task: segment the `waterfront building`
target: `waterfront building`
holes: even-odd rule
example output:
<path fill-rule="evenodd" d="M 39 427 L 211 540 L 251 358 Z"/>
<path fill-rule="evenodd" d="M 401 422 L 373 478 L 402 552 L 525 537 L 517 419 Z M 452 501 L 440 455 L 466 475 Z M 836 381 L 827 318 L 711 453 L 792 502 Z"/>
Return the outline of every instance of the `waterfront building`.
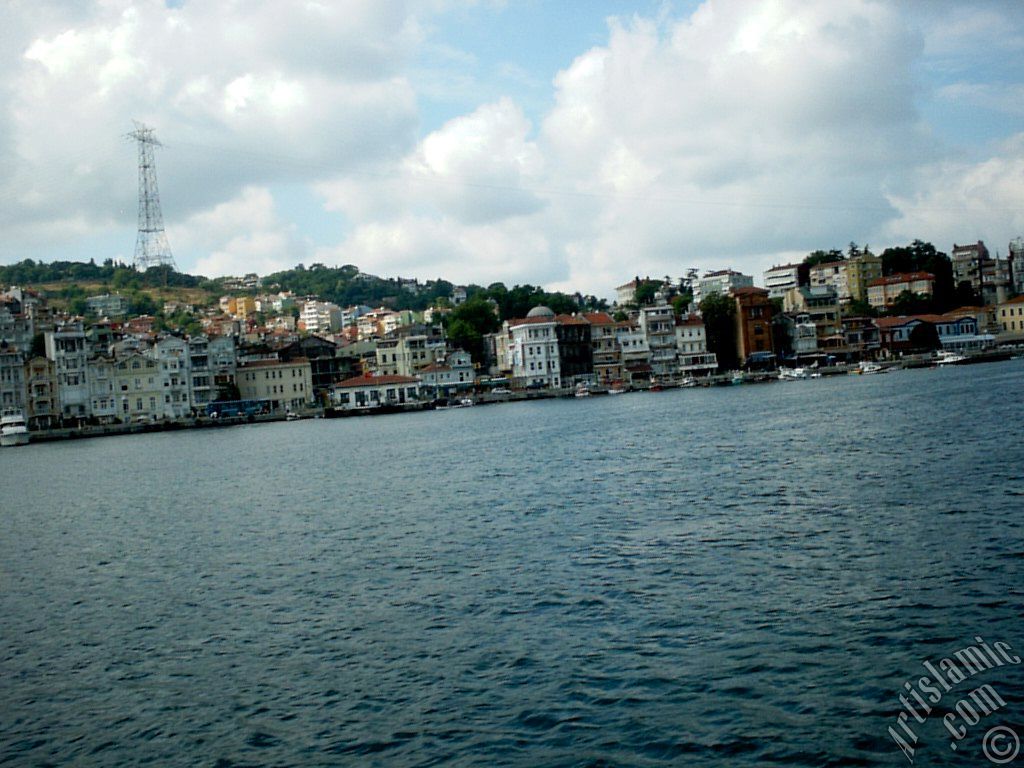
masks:
<path fill-rule="evenodd" d="M 46 357 L 54 362 L 58 388 L 58 395 L 62 418 L 69 420 L 86 419 L 90 414 L 90 393 L 87 380 L 87 366 L 88 352 L 85 333 L 81 321 L 72 321 L 61 325 L 45 334 Z"/>
<path fill-rule="evenodd" d="M 783 305 L 785 313 L 793 313 L 809 319 L 815 325 L 817 351 L 830 354 L 846 354 L 846 338 L 842 327 L 840 301 L 837 289 L 831 285 L 810 286 L 788 289 L 783 298 Z"/>
<path fill-rule="evenodd" d="M 0 409 L 13 409 L 24 410 L 27 397 L 25 374 L 25 358 L 22 352 L 5 341 L 0 341 Z"/>
<path fill-rule="evenodd" d="M 646 333 L 638 325 L 627 321 L 616 324 L 615 330 L 616 342 L 620 350 L 623 372 L 623 380 L 631 383 L 649 380 L 651 375 L 650 354 Z"/>
<path fill-rule="evenodd" d="M 116 359 L 111 369 L 113 395 L 116 400 L 117 416 L 124 422 L 146 422 L 174 418 L 175 412 L 171 405 L 170 396 L 165 385 L 166 378 L 159 360 L 138 352 L 134 352 Z"/>
<path fill-rule="evenodd" d="M 340 354 L 335 343 L 315 335 L 303 337 L 290 343 L 278 350 L 278 358 L 286 362 L 300 357 L 308 360 L 311 370 L 311 376 L 314 399 L 320 403 L 334 382 L 353 376 L 359 371 L 359 363 L 356 357 L 350 354 Z"/>
<path fill-rule="evenodd" d="M 708 296 L 715 293 L 723 295 L 727 295 L 735 289 L 753 287 L 753 277 L 730 269 L 725 270 L 709 271 L 701 278 L 695 281 L 693 285 L 693 300 L 697 307 Z"/>
<path fill-rule="evenodd" d="M 678 359 L 678 371 L 685 376 L 698 376 L 709 375 L 717 370 L 718 366 L 717 355 L 707 352 L 706 329 L 702 318 L 696 314 L 690 314 L 675 320 L 675 340 Z"/>
<path fill-rule="evenodd" d="M 848 355 L 854 359 L 860 360 L 865 359 L 874 359 L 880 347 L 879 329 L 873 318 L 864 316 L 842 316 L 842 322 L 843 332 L 845 336 Z"/>
<path fill-rule="evenodd" d="M 30 430 L 48 429 L 56 426 L 60 417 L 60 409 L 57 380 L 54 362 L 45 357 L 33 357 L 25 364 L 26 378 L 26 419 Z"/>
<path fill-rule="evenodd" d="M 812 357 L 818 353 L 818 331 L 817 326 L 809 313 L 803 312 L 785 312 L 778 319 L 784 332 L 783 342 L 786 347 L 785 351 L 798 358 Z"/>
<path fill-rule="evenodd" d="M 1024 294 L 1003 302 L 996 307 L 996 314 L 1000 333 L 1010 337 L 1024 338 Z"/>
<path fill-rule="evenodd" d="M 645 307 L 640 310 L 638 320 L 639 326 L 646 336 L 649 353 L 649 363 L 652 375 L 662 379 L 674 377 L 678 371 L 678 366 L 676 330 L 673 308 L 664 301 L 659 293 L 654 306 Z"/>
<path fill-rule="evenodd" d="M 525 318 L 506 321 L 510 342 L 513 385 L 520 387 L 560 387 L 562 383 L 558 345 L 558 323 L 552 310 L 544 306 L 538 306 L 531 309 Z"/>
<path fill-rule="evenodd" d="M 418 378 L 402 376 L 378 376 L 360 375 L 337 383 L 331 389 L 329 395 L 330 403 L 335 409 L 348 411 L 357 410 L 367 410 L 385 406 L 397 406 L 417 402 L 420 398 L 420 382 Z"/>
<path fill-rule="evenodd" d="M 446 360 L 429 364 L 420 370 L 418 375 L 424 389 L 440 396 L 450 396 L 460 391 L 471 390 L 475 383 L 475 370 L 469 354 L 461 350 L 456 350 L 449 355 Z"/>
<path fill-rule="evenodd" d="M 237 367 L 236 378 L 240 399 L 247 400 L 263 400 L 269 402 L 272 410 L 283 410 L 296 411 L 313 404 L 314 400 L 310 362 L 303 358 L 294 358 L 287 361 L 276 359 L 261 359 L 241 364 Z"/>
<path fill-rule="evenodd" d="M 615 334 L 616 324 L 612 316 L 605 312 L 584 313 L 584 317 L 590 325 L 591 331 L 592 367 L 596 381 L 604 385 L 623 380 L 623 375 L 621 353 Z"/>
<path fill-rule="evenodd" d="M 736 310 L 735 314 L 737 355 L 741 363 L 747 361 L 750 356 L 756 353 L 765 354 L 774 354 L 774 346 L 772 330 L 773 307 L 767 290 L 755 287 L 741 287 L 732 289 L 731 294 L 735 302 Z"/>
<path fill-rule="evenodd" d="M 942 347 L 934 324 L 920 317 L 900 316 L 878 318 L 875 322 L 879 329 L 880 347 L 880 354 L 886 357 L 912 353 L 920 353 L 931 352 Z"/>
<path fill-rule="evenodd" d="M 188 338 L 189 372 L 189 400 L 195 409 L 202 410 L 209 403 L 219 399 L 219 390 L 234 385 L 237 362 L 235 340 L 230 336 L 209 337 L 201 334 Z"/>
<path fill-rule="evenodd" d="M 592 381 L 594 372 L 591 333 L 591 326 L 585 318 L 579 315 L 557 315 L 556 320 L 555 331 L 561 381 L 561 386 L 571 386 L 578 383 Z"/>
<path fill-rule="evenodd" d="M 145 354 L 159 361 L 162 375 L 165 398 L 165 412 L 170 414 L 169 418 L 182 418 L 190 414 L 192 407 L 190 395 L 191 381 L 189 344 L 183 339 L 175 336 L 161 337 Z"/>
<path fill-rule="evenodd" d="M 112 423 L 119 418 L 119 401 L 115 394 L 115 359 L 101 354 L 88 359 L 88 377 L 90 396 L 91 417 L 96 421 L 102 424 Z"/>
<path fill-rule="evenodd" d="M 774 266 L 764 272 L 765 287 L 769 292 L 770 298 L 781 298 L 787 290 L 809 284 L 809 266 L 803 263 Z"/>
<path fill-rule="evenodd" d="M 918 296 L 931 296 L 933 293 L 935 278 L 933 274 L 925 272 L 916 272 L 912 273 L 898 273 L 870 281 L 868 285 L 868 302 L 872 307 L 885 308 L 892 306 L 900 295 L 906 291 Z"/>

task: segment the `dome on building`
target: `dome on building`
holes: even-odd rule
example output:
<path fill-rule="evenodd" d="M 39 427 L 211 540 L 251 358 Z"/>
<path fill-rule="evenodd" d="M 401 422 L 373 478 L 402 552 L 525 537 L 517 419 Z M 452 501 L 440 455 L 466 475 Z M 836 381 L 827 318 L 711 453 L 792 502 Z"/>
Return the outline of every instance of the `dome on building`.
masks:
<path fill-rule="evenodd" d="M 527 318 L 544 317 L 555 317 L 555 313 L 548 306 L 538 305 L 530 310 L 527 314 Z"/>

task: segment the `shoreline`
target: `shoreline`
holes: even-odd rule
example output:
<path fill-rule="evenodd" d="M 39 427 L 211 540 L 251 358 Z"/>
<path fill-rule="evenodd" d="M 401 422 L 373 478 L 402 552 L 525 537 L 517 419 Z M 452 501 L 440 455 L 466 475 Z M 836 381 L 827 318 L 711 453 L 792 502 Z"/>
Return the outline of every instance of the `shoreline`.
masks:
<path fill-rule="evenodd" d="M 351 418 L 437 410 L 448 410 L 467 406 L 460 406 L 435 408 L 434 402 L 418 402 L 404 405 L 345 411 L 328 408 L 310 408 L 301 413 L 299 419 L 289 418 L 286 412 L 214 419 L 203 416 L 141 424 L 115 424 L 68 427 L 30 432 L 29 444 L 184 430 L 220 428 L 315 418 Z M 726 386 L 746 384 L 784 383 L 776 371 L 717 374 L 693 380 L 692 384 L 684 385 L 680 381 L 630 386 L 623 393 L 645 392 L 671 389 Z M 501 394 L 486 392 L 472 395 L 473 407 L 513 402 L 576 397 L 574 388 L 559 389 L 519 390 Z M 916 357 L 881 363 L 882 372 L 941 367 L 931 358 Z M 844 364 L 815 370 L 822 378 L 861 374 L 858 365 Z M 1003 362 L 1018 358 L 1004 354 L 990 355 L 983 354 L 969 360 L 968 364 Z M 591 396 L 603 397 L 609 394 L 606 388 L 597 387 Z"/>

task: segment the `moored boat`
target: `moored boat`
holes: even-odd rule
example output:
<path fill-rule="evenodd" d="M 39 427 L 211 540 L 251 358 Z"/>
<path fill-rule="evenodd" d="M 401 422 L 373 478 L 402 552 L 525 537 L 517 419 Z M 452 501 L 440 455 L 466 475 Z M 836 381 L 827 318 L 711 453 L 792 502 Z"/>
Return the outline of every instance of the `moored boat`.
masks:
<path fill-rule="evenodd" d="M 14 447 L 28 444 L 30 438 L 23 411 L 15 409 L 9 409 L 0 414 L 0 447 Z"/>

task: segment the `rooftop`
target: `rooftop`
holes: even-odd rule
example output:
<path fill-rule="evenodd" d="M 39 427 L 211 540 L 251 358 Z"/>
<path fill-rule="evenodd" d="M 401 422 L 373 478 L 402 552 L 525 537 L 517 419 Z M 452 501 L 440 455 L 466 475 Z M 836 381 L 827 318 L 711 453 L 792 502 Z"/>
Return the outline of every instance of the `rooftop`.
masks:
<path fill-rule="evenodd" d="M 927 272 L 914 272 L 912 273 L 899 273 L 875 279 L 868 283 L 869 287 L 874 286 L 899 284 L 899 283 L 919 281 L 934 281 L 936 277 L 932 274 Z"/>
<path fill-rule="evenodd" d="M 420 382 L 417 378 L 397 375 L 383 375 L 379 376 L 361 375 L 338 382 L 334 386 L 337 388 L 350 388 L 372 386 L 380 386 L 392 384 L 416 384 Z"/>

